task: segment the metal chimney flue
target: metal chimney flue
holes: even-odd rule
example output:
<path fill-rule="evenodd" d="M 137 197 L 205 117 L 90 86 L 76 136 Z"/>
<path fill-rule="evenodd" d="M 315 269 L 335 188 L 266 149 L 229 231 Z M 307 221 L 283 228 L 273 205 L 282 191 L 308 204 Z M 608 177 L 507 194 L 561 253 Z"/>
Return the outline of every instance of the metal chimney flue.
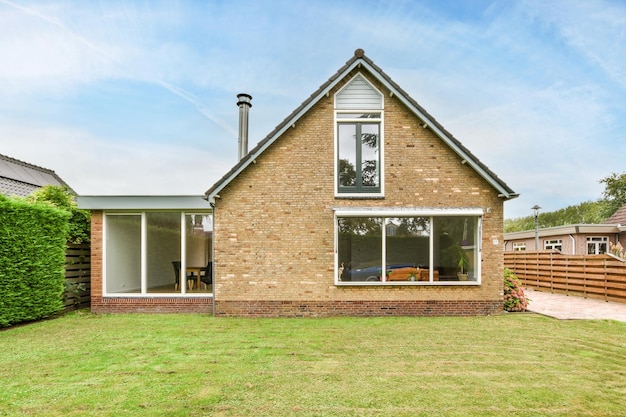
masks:
<path fill-rule="evenodd" d="M 237 104 L 239 108 L 239 119 L 238 156 L 240 160 L 246 156 L 248 152 L 248 122 L 249 108 L 252 107 L 251 100 L 253 96 L 243 93 L 237 95 L 238 100 Z"/>

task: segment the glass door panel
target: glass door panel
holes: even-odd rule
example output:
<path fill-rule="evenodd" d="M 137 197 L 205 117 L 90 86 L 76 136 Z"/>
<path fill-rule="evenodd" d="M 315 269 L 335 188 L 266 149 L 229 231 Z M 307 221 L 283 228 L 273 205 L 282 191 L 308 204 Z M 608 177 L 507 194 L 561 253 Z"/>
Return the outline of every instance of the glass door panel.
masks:
<path fill-rule="evenodd" d="M 141 293 L 141 215 L 106 215 L 106 236 L 105 249 L 106 253 L 105 274 L 105 293 Z"/>

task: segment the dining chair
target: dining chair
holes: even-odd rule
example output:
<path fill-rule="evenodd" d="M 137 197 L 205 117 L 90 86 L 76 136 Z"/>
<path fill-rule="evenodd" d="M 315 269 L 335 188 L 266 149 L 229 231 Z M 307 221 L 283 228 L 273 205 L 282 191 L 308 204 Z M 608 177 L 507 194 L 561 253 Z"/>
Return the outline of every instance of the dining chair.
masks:
<path fill-rule="evenodd" d="M 179 290 L 178 289 L 180 282 L 180 278 L 181 262 L 179 261 L 172 261 L 173 269 L 174 267 L 175 277 L 175 290 Z M 186 274 L 188 289 L 193 289 L 193 285 L 195 278 L 195 274 L 192 272 Z"/>
<path fill-rule="evenodd" d="M 208 261 L 206 268 L 201 269 L 201 272 L 200 281 L 205 284 L 205 287 L 209 285 L 212 285 L 213 277 L 213 273 L 212 269 L 213 263 L 212 261 Z M 201 273 L 204 272 L 204 274 Z"/>

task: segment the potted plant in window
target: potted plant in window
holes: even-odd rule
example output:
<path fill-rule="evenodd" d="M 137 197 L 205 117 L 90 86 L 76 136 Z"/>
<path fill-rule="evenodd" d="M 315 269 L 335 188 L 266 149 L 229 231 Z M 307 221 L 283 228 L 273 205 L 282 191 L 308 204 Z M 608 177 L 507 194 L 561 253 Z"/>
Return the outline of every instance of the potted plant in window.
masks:
<path fill-rule="evenodd" d="M 468 277 L 468 273 L 469 259 L 466 252 L 461 245 L 453 245 L 445 250 L 445 258 L 449 265 L 455 265 L 457 268 L 457 276 L 460 281 L 466 281 Z"/>
<path fill-rule="evenodd" d="M 457 276 L 460 281 L 466 281 L 468 277 L 467 269 L 469 265 L 469 260 L 467 254 L 464 249 L 460 246 L 458 246 L 458 261 L 457 265 L 459 270 L 458 269 Z"/>

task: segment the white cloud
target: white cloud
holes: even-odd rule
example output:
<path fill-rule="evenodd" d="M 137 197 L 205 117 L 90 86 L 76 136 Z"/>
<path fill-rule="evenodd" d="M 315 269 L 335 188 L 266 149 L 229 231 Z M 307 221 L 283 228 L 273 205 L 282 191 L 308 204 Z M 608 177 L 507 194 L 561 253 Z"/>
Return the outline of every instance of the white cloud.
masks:
<path fill-rule="evenodd" d="M 226 172 L 231 168 L 235 161 L 228 161 L 210 154 L 208 150 L 189 146 L 183 142 L 145 144 L 134 142 L 122 143 L 92 136 L 87 132 L 61 128 L 31 128 L 1 124 L 0 129 L 0 137 L 8 137 L 12 140 L 4 142 L 0 147 L 0 153 L 53 170 L 77 192 L 84 195 L 122 195 L 127 194 L 152 195 L 198 195 L 203 193 Z"/>
<path fill-rule="evenodd" d="M 602 70 L 606 75 L 623 89 L 626 89 L 626 70 L 625 66 L 626 46 L 626 11 L 622 4 L 605 0 L 593 2 L 583 1 L 569 1 L 566 8 L 561 4 L 535 0 L 528 2 L 524 11 L 534 18 L 538 19 L 555 28 L 565 43 L 590 62 Z"/>
<path fill-rule="evenodd" d="M 619 155 L 626 151 L 625 102 L 626 10 L 619 2 L 545 2 L 537 0 L 478 2 L 441 8 L 425 2 L 317 2 L 277 1 L 236 3 L 228 2 L 23 2 L 0 0 L 0 56 L 8 57 L 0 67 L 0 110 L 9 119 L 0 123 L 0 152 L 53 169 L 82 193 L 201 193 L 232 166 L 233 161 L 223 162 L 227 140 L 236 143 L 236 92 L 247 92 L 254 96 L 250 119 L 251 145 L 262 138 L 341 66 L 359 47 L 477 156 L 523 197 L 506 204 L 508 216 L 524 215 L 534 203 L 556 209 L 600 196 L 599 179 L 621 169 Z M 68 154 L 79 162 L 67 164 Z M 207 146 L 198 146 L 206 133 Z M 199 157 L 205 164 L 189 163 Z"/>

